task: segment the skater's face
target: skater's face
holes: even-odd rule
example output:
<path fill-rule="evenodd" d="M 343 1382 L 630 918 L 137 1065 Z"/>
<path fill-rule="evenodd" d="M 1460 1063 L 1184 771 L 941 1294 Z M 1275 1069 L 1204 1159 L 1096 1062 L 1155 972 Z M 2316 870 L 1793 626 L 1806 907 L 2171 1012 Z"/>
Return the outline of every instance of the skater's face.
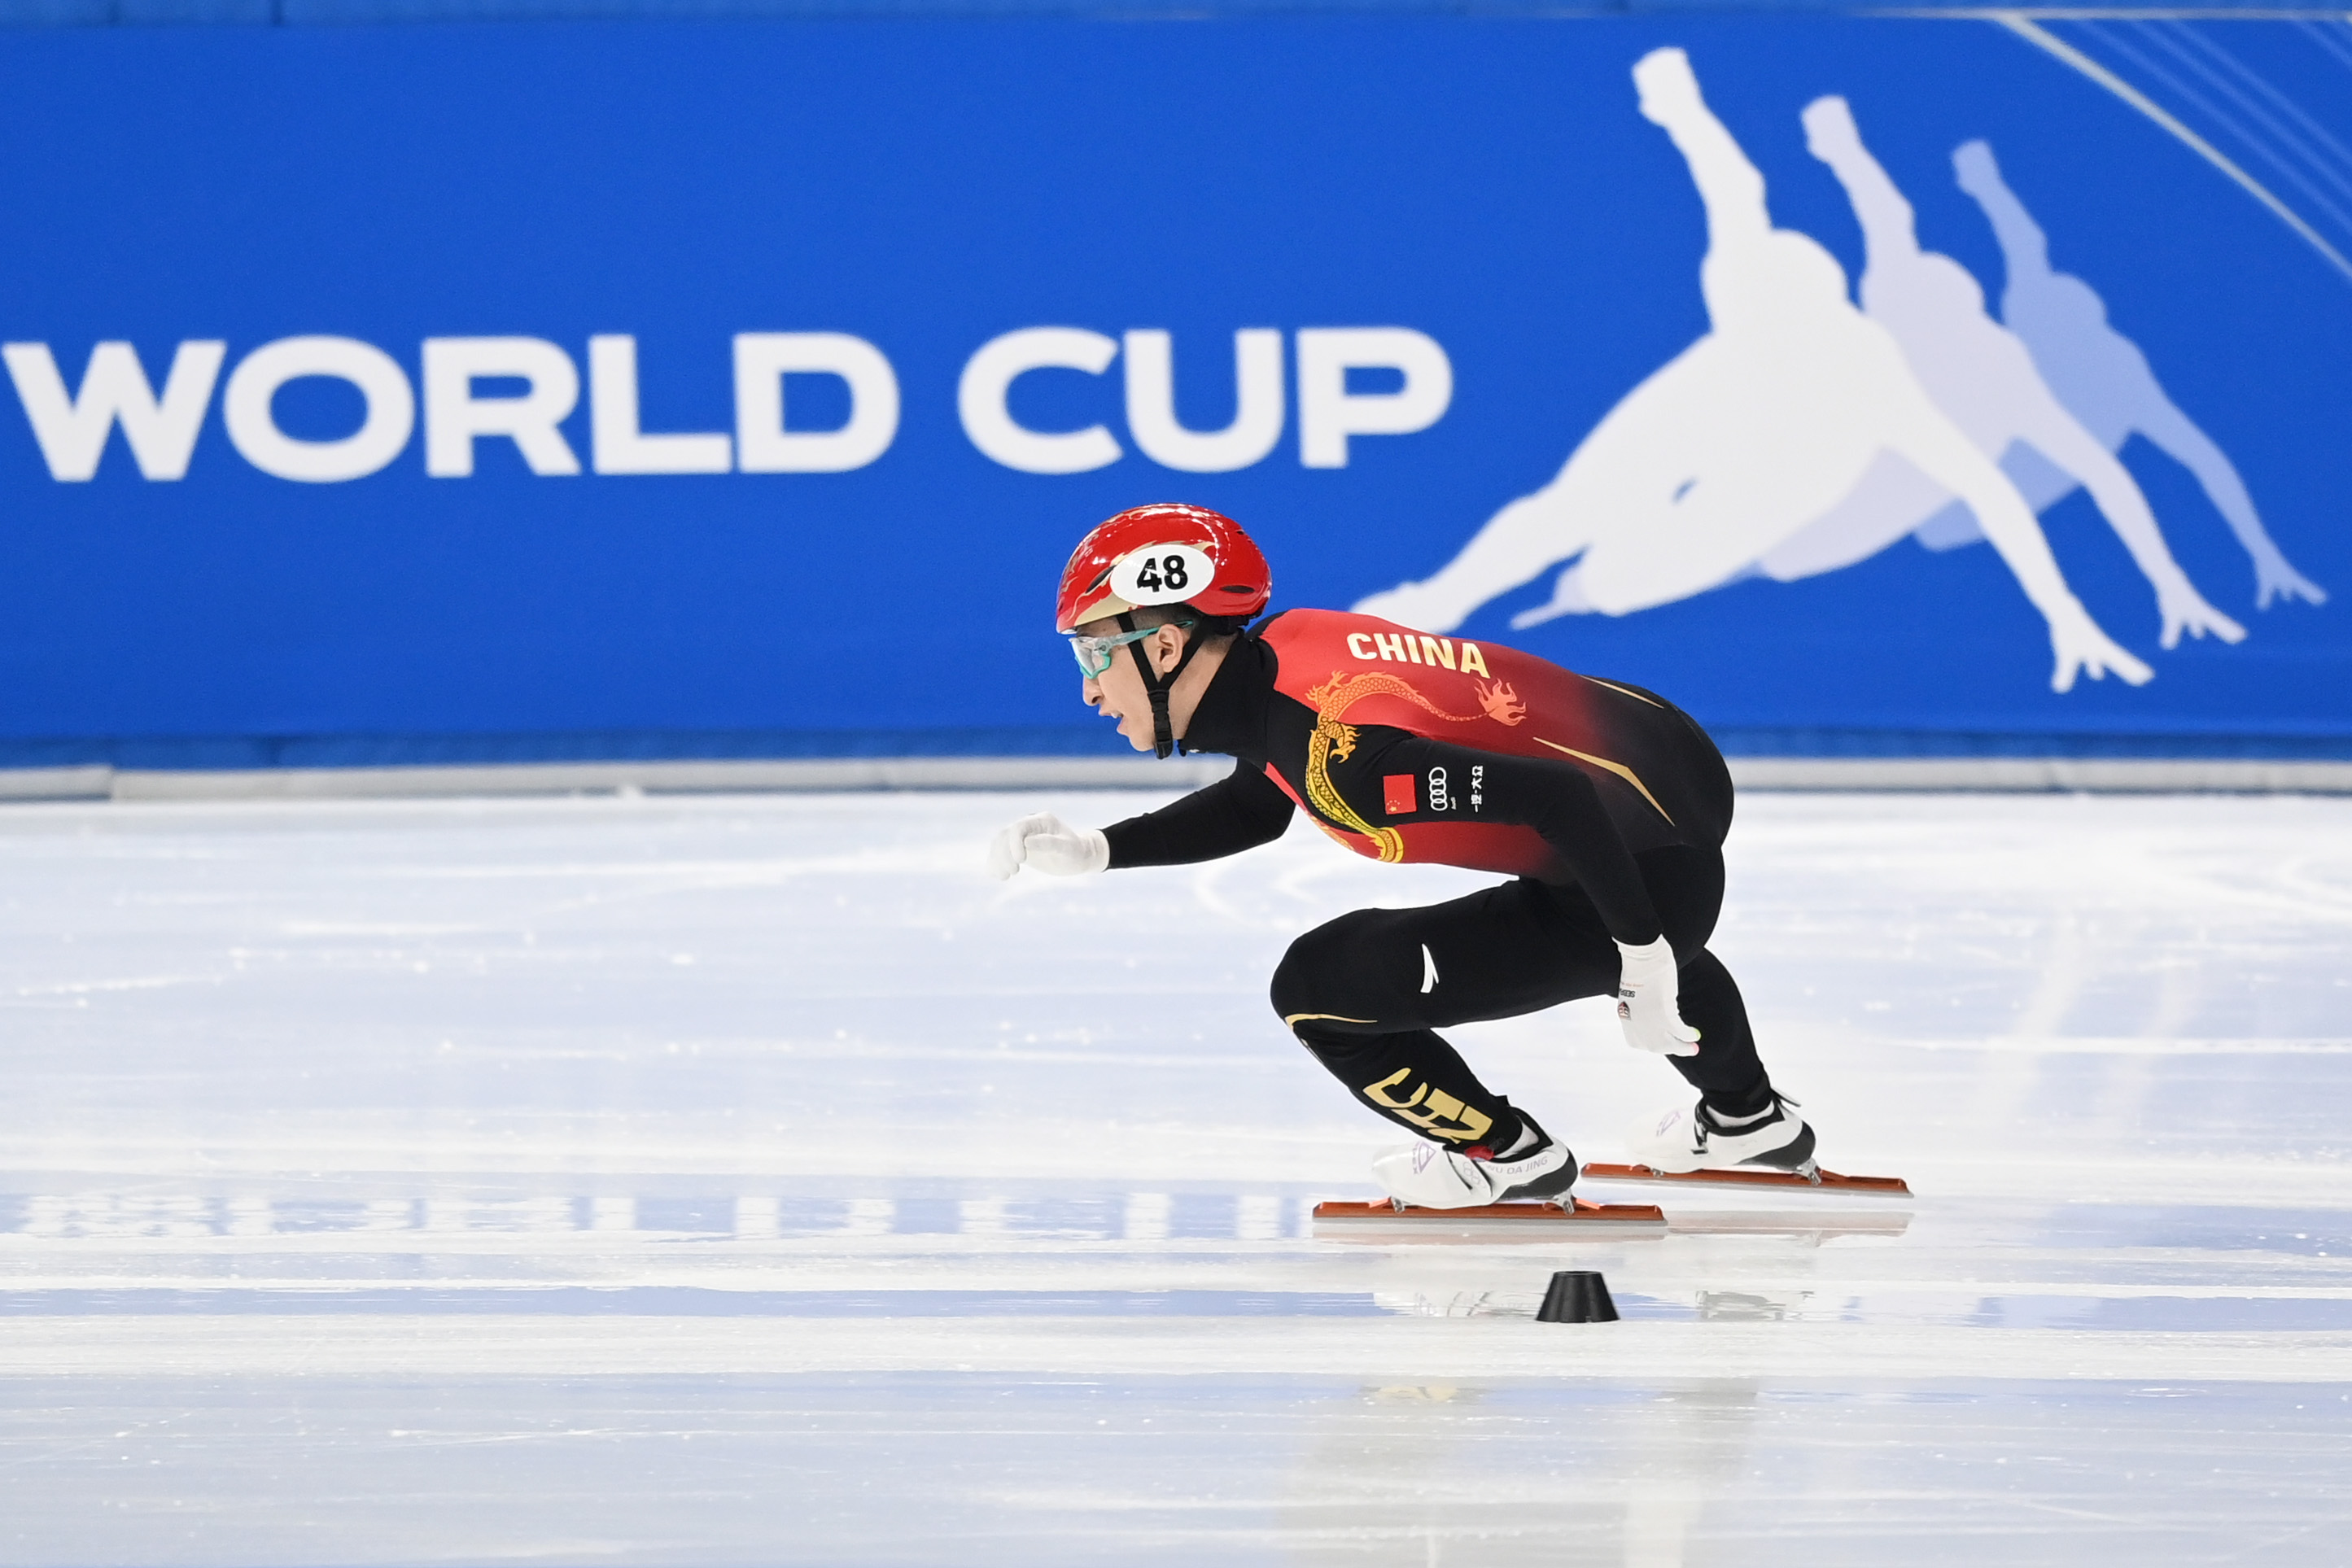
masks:
<path fill-rule="evenodd" d="M 1132 655 L 1125 645 L 1115 650 L 1108 667 L 1100 674 L 1086 678 L 1081 685 L 1084 700 L 1118 723 L 1118 731 L 1137 751 L 1149 752 L 1154 750 L 1154 727 L 1149 693 Z M 1172 625 L 1162 625 L 1131 645 L 1149 658 L 1155 672 L 1163 676 L 1177 665 L 1184 646 L 1184 632 Z M 1122 631 L 1115 619 L 1104 619 L 1078 628 L 1083 635 L 1114 637 Z"/>

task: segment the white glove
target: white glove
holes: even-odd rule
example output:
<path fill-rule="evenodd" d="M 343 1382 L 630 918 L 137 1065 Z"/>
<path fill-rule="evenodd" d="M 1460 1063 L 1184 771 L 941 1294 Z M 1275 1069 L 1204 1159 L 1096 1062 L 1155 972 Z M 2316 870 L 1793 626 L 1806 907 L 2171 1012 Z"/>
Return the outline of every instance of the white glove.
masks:
<path fill-rule="evenodd" d="M 1110 850 L 1105 834 L 1098 829 L 1076 830 L 1047 812 L 1022 818 L 1001 831 L 992 840 L 988 853 L 988 870 L 997 880 L 1011 879 L 1024 863 L 1049 874 L 1070 875 L 1106 870 Z"/>
<path fill-rule="evenodd" d="M 1700 1031 L 1685 1023 L 1678 1012 L 1678 971 L 1675 954 L 1663 937 L 1639 947 L 1617 942 L 1622 957 L 1617 1011 L 1628 1045 L 1656 1054 L 1685 1057 L 1697 1054 Z"/>

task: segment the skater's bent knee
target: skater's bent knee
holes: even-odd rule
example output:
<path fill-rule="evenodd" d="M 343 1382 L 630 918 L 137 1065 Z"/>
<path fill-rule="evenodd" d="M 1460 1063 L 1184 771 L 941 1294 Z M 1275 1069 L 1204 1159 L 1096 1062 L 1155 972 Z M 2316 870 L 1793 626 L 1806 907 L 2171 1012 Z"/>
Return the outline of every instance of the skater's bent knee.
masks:
<path fill-rule="evenodd" d="M 1276 1013 L 1297 1033 L 1302 1022 L 1328 1022 L 1360 1026 L 1378 1021 L 1377 1009 L 1370 1003 L 1364 980 L 1368 957 L 1379 946 L 1378 929 L 1390 911 L 1365 910 L 1342 915 L 1300 936 L 1290 946 L 1276 967 L 1270 985 L 1270 1000 Z"/>

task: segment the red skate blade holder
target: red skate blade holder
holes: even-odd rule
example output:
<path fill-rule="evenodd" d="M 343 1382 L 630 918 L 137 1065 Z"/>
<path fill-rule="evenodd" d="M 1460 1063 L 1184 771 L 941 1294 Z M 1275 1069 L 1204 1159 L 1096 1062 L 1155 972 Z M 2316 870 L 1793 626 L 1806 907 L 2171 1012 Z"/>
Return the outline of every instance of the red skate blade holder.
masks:
<path fill-rule="evenodd" d="M 1849 1176 L 1816 1168 L 1810 1174 L 1747 1168 L 1701 1169 L 1685 1172 L 1662 1172 L 1642 1165 L 1588 1163 L 1581 1167 L 1581 1176 L 1588 1179 L 1648 1182 L 1694 1186 L 1714 1186 L 1899 1197 L 1913 1197 L 1906 1181 L 1900 1177 Z"/>
<path fill-rule="evenodd" d="M 1408 1207 L 1385 1199 L 1374 1202 L 1328 1201 L 1317 1204 L 1312 1217 L 1316 1234 L 1339 1239 L 1454 1239 L 1540 1241 L 1576 1238 L 1598 1239 L 1663 1236 L 1668 1226 L 1662 1210 L 1652 1205 L 1604 1205 L 1571 1198 L 1570 1207 L 1552 1202 L 1526 1201 L 1454 1208 Z"/>

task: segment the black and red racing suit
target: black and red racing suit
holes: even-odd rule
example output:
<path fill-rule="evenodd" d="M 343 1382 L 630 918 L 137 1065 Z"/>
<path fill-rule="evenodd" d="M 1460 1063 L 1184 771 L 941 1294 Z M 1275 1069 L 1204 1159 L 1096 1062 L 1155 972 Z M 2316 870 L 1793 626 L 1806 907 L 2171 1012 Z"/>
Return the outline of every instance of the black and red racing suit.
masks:
<path fill-rule="evenodd" d="M 1238 852 L 1280 837 L 1297 810 L 1350 851 L 1385 862 L 1430 862 L 1506 873 L 1509 882 L 1421 910 L 1358 910 L 1298 938 L 1276 971 L 1273 1005 L 1297 1036 L 1370 1107 L 1400 1124 L 1458 1145 L 1507 1146 L 1519 1124 L 1507 1102 L 1486 1089 L 1435 1030 L 1615 992 L 1619 942 L 1638 946 L 1665 936 L 1679 958 L 1682 1016 L 1702 1032 L 1698 1056 L 1669 1059 L 1717 1112 L 1740 1117 L 1769 1106 L 1771 1093 L 1736 984 L 1706 946 L 1719 912 L 1733 790 L 1723 758 L 1697 724 L 1662 697 L 1631 685 L 1588 677 L 1502 645 L 1423 634 L 1369 616 L 1294 610 L 1232 643 L 1185 729 L 1186 748 L 1235 756 L 1232 775 L 1156 811 L 1107 828 L 1112 868 L 1193 862 Z"/>

